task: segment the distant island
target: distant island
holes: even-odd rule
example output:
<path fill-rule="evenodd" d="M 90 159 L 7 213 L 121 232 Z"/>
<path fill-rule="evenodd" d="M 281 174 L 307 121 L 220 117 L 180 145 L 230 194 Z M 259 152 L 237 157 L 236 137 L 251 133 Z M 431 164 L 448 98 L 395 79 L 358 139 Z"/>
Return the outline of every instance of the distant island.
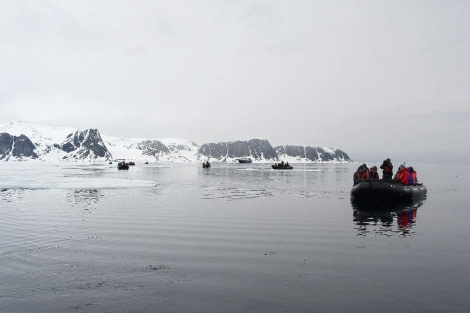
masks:
<path fill-rule="evenodd" d="M 77 161 L 106 162 L 121 159 L 132 160 L 138 162 L 201 162 L 207 160 L 214 162 L 236 162 L 241 158 L 250 158 L 255 162 L 277 162 L 283 160 L 292 163 L 325 162 L 352 162 L 346 152 L 336 148 L 286 145 L 273 147 L 267 139 L 252 139 L 244 141 L 216 142 L 199 145 L 187 139 L 161 139 L 119 138 L 100 134 L 99 130 L 93 128 L 81 130 L 65 127 L 52 127 L 22 122 L 12 122 L 0 128 L 0 161 L 27 161 L 31 160 L 54 161 Z"/>

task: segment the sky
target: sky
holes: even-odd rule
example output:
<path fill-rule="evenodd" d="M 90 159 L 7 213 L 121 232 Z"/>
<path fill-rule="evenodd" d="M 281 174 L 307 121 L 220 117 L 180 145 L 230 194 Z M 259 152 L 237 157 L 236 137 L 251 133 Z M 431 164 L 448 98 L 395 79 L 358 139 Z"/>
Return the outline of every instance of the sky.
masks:
<path fill-rule="evenodd" d="M 96 128 L 103 134 L 121 137 L 164 138 L 189 138 L 197 144 L 258 138 L 268 139 L 272 145 L 296 145 L 340 148 L 355 160 L 382 160 L 389 157 L 396 161 L 453 159 L 468 160 L 470 153 L 467 137 L 470 133 L 470 1 L 398 0 L 324 0 L 197 0 L 139 0 L 1 0 L 0 8 L 0 124 L 22 121 L 81 129 Z"/>

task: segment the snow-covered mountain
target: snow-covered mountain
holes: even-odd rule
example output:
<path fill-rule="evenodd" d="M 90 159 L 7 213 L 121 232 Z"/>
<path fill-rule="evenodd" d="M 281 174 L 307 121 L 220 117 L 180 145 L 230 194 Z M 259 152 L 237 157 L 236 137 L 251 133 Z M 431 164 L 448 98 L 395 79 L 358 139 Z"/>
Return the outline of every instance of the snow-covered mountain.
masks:
<path fill-rule="evenodd" d="M 199 147 L 191 141 L 186 139 L 178 139 L 176 138 L 155 140 L 157 139 L 131 138 L 121 138 L 103 135 L 103 140 L 111 154 L 113 159 L 122 159 L 146 162 L 153 162 L 157 161 L 162 162 L 192 162 L 199 161 L 200 159 L 198 152 Z"/>
<path fill-rule="evenodd" d="M 170 138 L 164 139 L 130 138 L 119 138 L 101 134 L 97 129 L 78 130 L 70 127 L 52 127 L 24 122 L 14 122 L 0 127 L 0 160 L 7 161 L 23 161 L 30 160 L 53 161 L 85 161 L 102 162 L 120 159 L 132 160 L 138 162 L 200 162 L 208 159 L 213 162 L 236 162 L 240 158 L 250 158 L 256 162 L 273 162 L 284 160 L 291 163 L 300 162 L 348 162 L 352 161 L 346 153 L 339 149 L 295 146 L 284 146 L 272 147 L 267 139 L 253 139 L 246 141 L 240 141 L 216 143 L 207 143 L 200 146 L 187 139 Z"/>

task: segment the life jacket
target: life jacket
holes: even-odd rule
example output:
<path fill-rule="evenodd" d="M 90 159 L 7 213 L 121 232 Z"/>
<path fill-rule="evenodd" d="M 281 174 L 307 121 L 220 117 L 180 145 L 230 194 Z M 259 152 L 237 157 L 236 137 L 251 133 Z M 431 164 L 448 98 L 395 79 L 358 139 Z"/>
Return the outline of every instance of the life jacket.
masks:
<path fill-rule="evenodd" d="M 410 173 L 409 173 L 407 168 L 403 168 L 405 169 L 400 170 L 398 177 L 400 182 L 405 185 L 408 185 Z"/>
<path fill-rule="evenodd" d="M 357 171 L 355 174 L 355 178 L 356 180 L 360 180 L 365 179 L 365 171 L 361 173 L 362 172 Z"/>
<path fill-rule="evenodd" d="M 395 172 L 394 180 L 399 182 L 400 181 L 401 181 L 402 174 L 401 170 L 397 170 L 396 174 Z"/>
<path fill-rule="evenodd" d="M 372 179 L 379 179 L 379 176 L 377 172 L 370 172 L 369 174 L 369 178 Z"/>
<path fill-rule="evenodd" d="M 369 169 L 366 168 L 364 171 L 363 179 L 369 179 L 370 175 L 369 174 Z"/>

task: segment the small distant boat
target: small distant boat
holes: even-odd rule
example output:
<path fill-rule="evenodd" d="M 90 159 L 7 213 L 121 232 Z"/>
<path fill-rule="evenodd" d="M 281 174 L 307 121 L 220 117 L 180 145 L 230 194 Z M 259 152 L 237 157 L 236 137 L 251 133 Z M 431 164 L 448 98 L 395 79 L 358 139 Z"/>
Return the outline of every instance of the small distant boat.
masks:
<path fill-rule="evenodd" d="M 133 161 L 131 161 L 127 163 L 129 164 L 127 165 L 131 166 L 135 166 L 135 162 Z"/>
<path fill-rule="evenodd" d="M 127 162 L 123 161 L 121 162 L 119 162 L 117 166 L 119 170 L 128 170 L 129 168 L 129 164 Z"/>
<path fill-rule="evenodd" d="M 252 163 L 252 159 L 250 158 L 242 158 L 237 160 L 239 161 L 237 162 L 242 163 Z"/>
<path fill-rule="evenodd" d="M 286 163 L 282 162 L 281 163 L 277 163 L 273 165 L 272 166 L 273 169 L 278 170 L 289 170 L 294 168 L 287 162 Z"/>
<path fill-rule="evenodd" d="M 209 162 L 210 161 L 205 161 L 207 162 L 203 162 L 202 166 L 204 167 L 202 168 L 210 168 L 211 166 Z"/>

